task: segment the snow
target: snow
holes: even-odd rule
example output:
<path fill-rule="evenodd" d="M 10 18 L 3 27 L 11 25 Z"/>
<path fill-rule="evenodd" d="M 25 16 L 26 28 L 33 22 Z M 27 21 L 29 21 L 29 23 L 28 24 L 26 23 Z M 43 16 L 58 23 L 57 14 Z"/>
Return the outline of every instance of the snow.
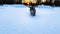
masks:
<path fill-rule="evenodd" d="M 34 17 L 30 15 L 29 8 L 23 5 L 2 5 L 4 6 L 0 6 L 0 34 L 60 34 L 60 7 L 56 7 L 44 6 L 40 6 L 40 4 L 37 8 L 36 6 L 36 16 L 34 16 Z"/>

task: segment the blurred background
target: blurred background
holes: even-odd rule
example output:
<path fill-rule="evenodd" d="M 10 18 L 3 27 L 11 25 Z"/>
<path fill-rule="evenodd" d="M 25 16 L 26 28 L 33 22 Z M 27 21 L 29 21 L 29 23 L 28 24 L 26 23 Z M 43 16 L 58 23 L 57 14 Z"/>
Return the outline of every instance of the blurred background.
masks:
<path fill-rule="evenodd" d="M 5 3 L 1 1 L 3 0 L 0 0 L 0 4 L 1 2 L 0 7 L 0 34 L 60 34 L 60 7 L 53 6 L 55 7 L 50 6 L 50 4 L 48 5 L 43 5 L 46 3 L 42 3 L 42 5 L 39 4 L 36 8 L 35 6 L 36 11 L 36 15 L 35 16 L 31 16 L 30 13 L 30 8 L 27 6 L 23 4 L 21 4 L 17 2 L 17 4 L 13 4 L 15 3 L 15 0 L 10 1 L 12 0 L 7 0 L 8 2 L 11 1 L 11 2 L 14 1 L 12 4 L 8 3 L 9 4 L 3 4 Z M 59 5 L 60 4 L 56 5 L 59 6 Z M 18 0 L 16 0 L 16 1 L 17 1 Z M 46 0 L 44 0 L 44 1 L 45 1 Z M 6 1 L 5 0 L 5 2 L 6 2 Z M 2 5 L 1 6 L 1 4 L 2 4 Z M 36 5 L 37 5 L 37 4 L 36 3 Z M 53 5 L 54 5 L 54 4 L 53 3 Z"/>

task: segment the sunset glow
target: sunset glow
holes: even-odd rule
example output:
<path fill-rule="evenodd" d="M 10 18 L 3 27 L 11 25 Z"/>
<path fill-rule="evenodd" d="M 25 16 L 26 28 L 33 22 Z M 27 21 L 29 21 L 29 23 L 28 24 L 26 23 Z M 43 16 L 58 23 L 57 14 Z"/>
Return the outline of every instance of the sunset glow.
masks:
<path fill-rule="evenodd" d="M 41 2 L 45 3 L 47 1 L 45 0 L 41 0 Z"/>
<path fill-rule="evenodd" d="M 35 3 L 38 1 L 36 0 L 22 0 L 22 3 L 28 3 L 26 4 Z"/>

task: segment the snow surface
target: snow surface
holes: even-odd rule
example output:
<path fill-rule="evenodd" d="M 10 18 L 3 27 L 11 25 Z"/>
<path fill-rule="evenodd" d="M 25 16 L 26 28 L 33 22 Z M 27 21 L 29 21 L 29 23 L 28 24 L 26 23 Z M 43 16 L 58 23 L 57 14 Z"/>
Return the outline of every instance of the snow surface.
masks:
<path fill-rule="evenodd" d="M 40 6 L 40 4 L 37 8 L 36 6 L 36 16 L 34 16 L 34 17 L 30 15 L 29 8 L 23 5 L 2 5 L 4 6 L 0 6 L 0 34 L 60 34 L 60 7 L 53 7 L 55 8 L 48 6 Z"/>

